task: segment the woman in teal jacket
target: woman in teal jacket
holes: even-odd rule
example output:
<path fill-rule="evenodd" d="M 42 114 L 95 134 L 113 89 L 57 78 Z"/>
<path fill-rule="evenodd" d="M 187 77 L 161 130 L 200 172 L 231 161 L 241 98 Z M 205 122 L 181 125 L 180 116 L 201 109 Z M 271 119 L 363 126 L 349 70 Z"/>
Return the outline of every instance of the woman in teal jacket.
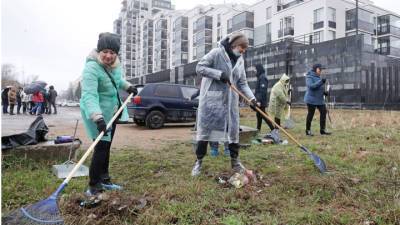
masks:
<path fill-rule="evenodd" d="M 82 87 L 82 93 L 80 103 L 81 112 L 85 128 L 90 139 L 94 140 L 102 130 L 106 133 L 101 140 L 95 147 L 89 172 L 89 188 L 86 192 L 87 195 L 94 195 L 105 190 L 120 190 L 121 186 L 112 183 L 108 172 L 110 151 L 112 141 L 116 127 L 115 121 L 110 129 L 106 131 L 106 125 L 114 115 L 122 104 L 118 93 L 118 89 L 122 89 L 129 93 L 137 94 L 136 88 L 122 78 L 121 70 L 121 66 L 117 55 L 120 48 L 120 42 L 119 38 L 116 34 L 108 33 L 100 33 L 97 45 L 97 49 L 93 50 L 87 58 L 81 81 Z"/>

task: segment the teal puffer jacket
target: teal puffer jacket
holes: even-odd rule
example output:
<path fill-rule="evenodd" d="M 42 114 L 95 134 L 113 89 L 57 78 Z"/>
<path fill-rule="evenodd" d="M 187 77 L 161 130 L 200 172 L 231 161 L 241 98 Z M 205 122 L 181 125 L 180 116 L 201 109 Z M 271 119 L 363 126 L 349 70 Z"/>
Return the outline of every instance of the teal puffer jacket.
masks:
<path fill-rule="evenodd" d="M 81 82 L 82 90 L 80 102 L 80 107 L 84 125 L 90 139 L 94 139 L 99 135 L 95 121 L 100 118 L 103 117 L 106 123 L 109 122 L 118 109 L 119 101 L 118 103 L 117 91 L 113 85 L 111 80 L 105 71 L 103 66 L 98 57 L 98 53 L 94 49 L 87 58 L 86 61 L 85 67 L 82 74 L 82 80 Z M 121 66 L 118 59 L 112 68 L 108 69 L 109 73 L 114 80 L 118 89 L 126 90 L 131 85 L 126 80 L 122 78 Z M 110 135 L 102 137 L 102 140 L 109 141 L 111 140 Z"/>

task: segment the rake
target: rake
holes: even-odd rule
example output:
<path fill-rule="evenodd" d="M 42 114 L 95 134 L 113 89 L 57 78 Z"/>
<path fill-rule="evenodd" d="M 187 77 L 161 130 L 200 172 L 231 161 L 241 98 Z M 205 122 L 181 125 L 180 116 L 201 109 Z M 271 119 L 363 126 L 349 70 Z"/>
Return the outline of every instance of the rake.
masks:
<path fill-rule="evenodd" d="M 327 172 L 327 170 L 325 162 L 317 155 L 313 153 L 304 146 L 299 142 L 289 133 L 283 128 L 277 124 L 274 120 L 272 120 L 270 116 L 257 107 L 254 107 L 257 111 L 277 127 L 284 133 L 294 142 L 299 146 L 302 151 L 309 155 L 309 157 L 313 160 L 314 164 L 319 170 L 322 174 L 323 173 Z M 251 104 L 251 101 L 233 85 L 229 82 L 228 83 L 228 84 L 233 91 L 235 92 L 244 99 L 249 104 Z"/>
<path fill-rule="evenodd" d="M 104 135 L 104 132 L 101 132 L 82 157 L 65 179 L 57 189 L 51 196 L 45 199 L 33 204 L 23 207 L 12 212 L 6 216 L 2 218 L 2 224 L 26 224 L 30 225 L 39 224 L 64 224 L 57 202 L 57 200 L 60 194 L 65 188 L 75 173 L 93 150 L 96 145 L 101 139 Z M 110 128 L 115 120 L 130 100 L 134 94 L 130 94 L 112 118 L 108 123 L 106 129 Z"/>

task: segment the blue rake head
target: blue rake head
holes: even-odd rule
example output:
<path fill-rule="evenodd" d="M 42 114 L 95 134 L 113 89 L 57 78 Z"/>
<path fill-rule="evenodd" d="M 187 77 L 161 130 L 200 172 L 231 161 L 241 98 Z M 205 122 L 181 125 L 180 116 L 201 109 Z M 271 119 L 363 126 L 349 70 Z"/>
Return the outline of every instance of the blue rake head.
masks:
<path fill-rule="evenodd" d="M 314 164 L 319 170 L 322 174 L 326 173 L 327 171 L 326 165 L 324 161 L 317 155 L 308 150 L 306 147 L 302 146 L 301 145 L 301 149 L 309 155 L 310 157 L 314 162 Z"/>
<path fill-rule="evenodd" d="M 67 184 L 63 183 L 59 187 L 51 196 L 34 204 L 23 207 L 17 210 L 2 218 L 2 222 L 5 222 L 5 224 L 22 224 L 26 225 L 41 224 L 46 224 L 59 225 L 64 224 L 64 222 L 57 204 L 57 200 L 59 193 L 63 190 L 66 185 Z"/>

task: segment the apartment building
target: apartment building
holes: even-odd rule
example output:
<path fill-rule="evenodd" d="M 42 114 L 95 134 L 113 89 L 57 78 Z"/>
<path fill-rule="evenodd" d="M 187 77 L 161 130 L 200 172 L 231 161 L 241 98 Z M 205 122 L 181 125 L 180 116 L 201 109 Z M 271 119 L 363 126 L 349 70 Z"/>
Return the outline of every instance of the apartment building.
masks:
<path fill-rule="evenodd" d="M 152 31 L 154 31 L 152 17 L 162 11 L 167 11 L 174 10 L 170 0 L 123 0 L 120 14 L 118 19 L 114 21 L 114 32 L 115 32 L 121 35 L 121 45 L 120 56 L 123 69 L 127 78 L 132 78 L 144 73 L 149 73 L 153 72 L 153 51 L 147 52 L 143 52 L 153 48 L 153 35 Z M 149 56 L 145 58 L 142 56 Z M 145 64 L 147 66 L 141 66 Z"/>
<path fill-rule="evenodd" d="M 364 42 L 370 44 L 379 53 L 387 55 L 400 57 L 399 51 L 400 47 L 400 18 L 397 14 L 373 5 L 373 2 L 368 0 L 360 0 L 358 11 L 356 11 L 356 2 L 353 0 L 263 0 L 249 7 L 247 10 L 254 13 L 254 46 L 258 46 L 267 44 L 289 38 L 304 44 L 313 44 L 348 36 L 358 33 L 364 34 Z"/>
<path fill-rule="evenodd" d="M 114 30 L 121 33 L 121 56 L 124 70 L 128 78 L 137 77 L 172 68 L 199 60 L 202 57 L 214 47 L 220 39 L 230 33 L 239 31 L 245 33 L 249 38 L 250 46 L 256 48 L 285 40 L 289 40 L 306 45 L 319 43 L 357 34 L 363 34 L 364 41 L 377 53 L 394 57 L 400 57 L 400 19 L 399 15 L 376 6 L 370 0 L 360 0 L 357 12 L 355 0 L 262 0 L 250 6 L 243 4 L 229 4 L 198 6 L 190 10 L 182 11 L 173 10 L 170 0 L 124 0 L 120 18 L 114 22 Z"/>

